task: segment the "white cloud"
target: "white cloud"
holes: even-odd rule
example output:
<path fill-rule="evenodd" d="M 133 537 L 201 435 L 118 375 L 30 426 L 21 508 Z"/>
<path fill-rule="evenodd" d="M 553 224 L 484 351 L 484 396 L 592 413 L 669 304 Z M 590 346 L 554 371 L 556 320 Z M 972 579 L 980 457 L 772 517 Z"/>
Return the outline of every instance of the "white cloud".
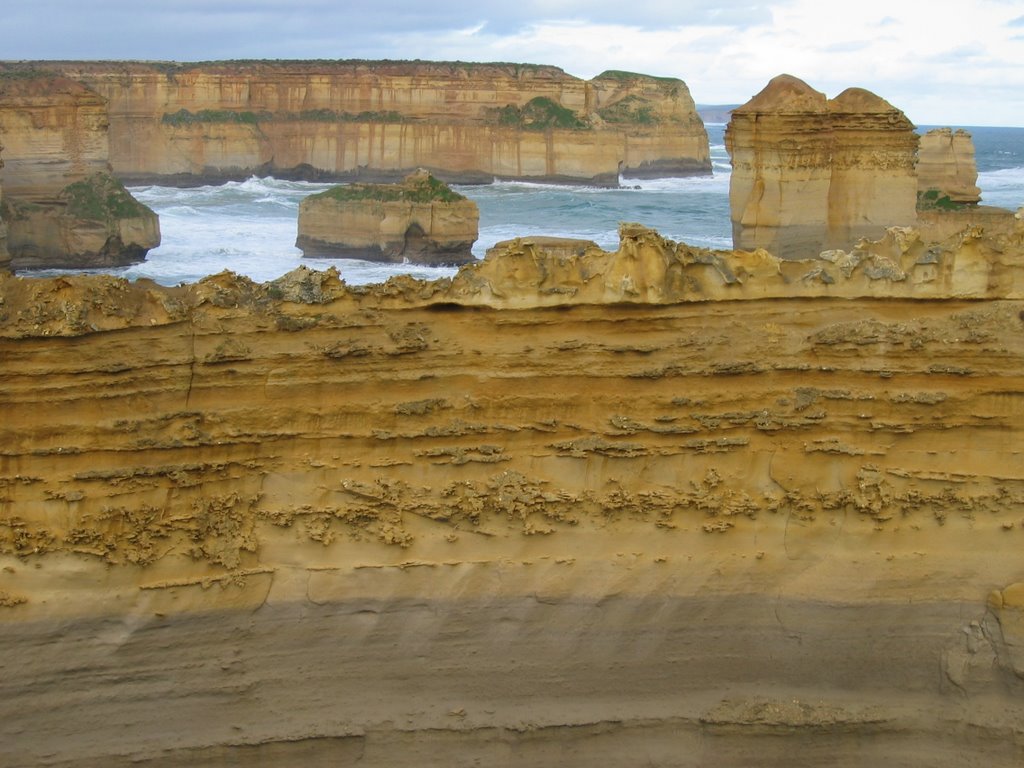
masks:
<path fill-rule="evenodd" d="M 609 67 L 684 78 L 698 102 L 743 103 L 781 71 L 797 75 L 831 96 L 853 84 L 875 91 L 920 123 L 1024 125 L 1024 43 L 1019 3 L 993 0 L 859 0 L 855 3 L 824 3 L 819 0 L 781 0 L 773 2 L 678 0 L 522 0 L 511 2 L 388 0 L 177 0 L 172 4 L 142 4 L 135 0 L 38 0 L 17 5 L 5 13 L 5 58 L 125 58 L 195 60 L 226 58 L 409 58 L 548 63 L 587 78 Z"/>

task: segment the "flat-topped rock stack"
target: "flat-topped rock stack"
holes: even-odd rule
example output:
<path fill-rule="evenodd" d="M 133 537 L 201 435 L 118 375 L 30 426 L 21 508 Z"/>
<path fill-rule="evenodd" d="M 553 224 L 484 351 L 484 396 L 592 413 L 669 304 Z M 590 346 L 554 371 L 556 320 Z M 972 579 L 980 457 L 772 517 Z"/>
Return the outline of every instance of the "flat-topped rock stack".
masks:
<path fill-rule="evenodd" d="M 478 236 L 479 211 L 476 204 L 421 169 L 398 184 L 353 184 L 337 186 L 304 199 L 299 208 L 297 245 L 307 257 L 354 258 L 376 261 L 427 264 L 460 264 L 473 260 L 471 249 Z"/>
<path fill-rule="evenodd" d="M 0 181 L 4 189 L 4 218 L 8 227 L 7 244 L 13 268 L 114 266 L 142 260 L 147 251 L 160 243 L 157 214 L 135 200 L 110 172 L 107 135 L 108 122 L 105 100 L 82 84 L 61 76 L 32 71 L 0 72 L 0 135 L 4 144 L 4 164 L 0 171 Z"/>
<path fill-rule="evenodd" d="M 742 249 L 764 248 L 782 259 L 812 257 L 826 249 L 849 248 L 861 237 L 878 238 L 888 226 L 914 225 L 917 187 L 914 163 L 918 140 L 913 126 L 903 113 L 881 98 L 863 89 L 850 88 L 832 100 L 797 78 L 783 74 L 773 79 L 758 95 L 733 112 L 724 138 L 733 163 L 730 191 L 734 247 Z"/>

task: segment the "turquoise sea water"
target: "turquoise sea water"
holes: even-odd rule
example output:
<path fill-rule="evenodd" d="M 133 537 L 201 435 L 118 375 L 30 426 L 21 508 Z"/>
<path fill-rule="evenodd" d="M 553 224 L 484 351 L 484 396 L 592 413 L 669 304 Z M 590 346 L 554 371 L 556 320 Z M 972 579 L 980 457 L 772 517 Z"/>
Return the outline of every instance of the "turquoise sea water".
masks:
<path fill-rule="evenodd" d="M 227 269 L 261 281 L 271 280 L 303 264 L 320 270 L 335 265 L 349 284 L 380 282 L 400 272 L 430 279 L 455 273 L 453 269 L 380 264 L 349 260 L 306 259 L 294 245 L 299 200 L 328 185 L 253 178 L 246 181 L 188 189 L 155 186 L 135 187 L 133 193 L 160 214 L 163 243 L 149 254 L 144 263 L 110 271 L 132 279 L 146 277 L 168 285 L 191 281 Z M 592 239 L 605 248 L 614 249 L 618 242 L 618 226 L 621 221 L 639 222 L 672 239 L 713 248 L 731 248 L 728 196 L 730 164 L 723 142 L 724 125 L 708 125 L 714 176 L 688 179 L 625 180 L 623 188 L 613 189 L 506 182 L 457 188 L 478 203 L 481 212 L 480 237 L 473 251 L 479 258 L 497 241 L 528 235 L 549 235 Z M 1024 205 L 1024 128 L 980 128 L 968 128 L 974 138 L 983 203 L 1015 209 Z"/>

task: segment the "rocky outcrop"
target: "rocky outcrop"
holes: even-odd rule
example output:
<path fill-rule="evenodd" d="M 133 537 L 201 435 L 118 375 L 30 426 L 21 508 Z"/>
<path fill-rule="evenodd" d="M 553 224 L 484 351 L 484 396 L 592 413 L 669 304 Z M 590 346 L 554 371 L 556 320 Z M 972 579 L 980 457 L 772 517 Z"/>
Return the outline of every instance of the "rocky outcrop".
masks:
<path fill-rule="evenodd" d="M 834 254 L 798 280 L 799 266 L 763 254 L 691 250 L 628 227 L 617 255 L 563 248 L 553 255 L 528 238 L 450 280 L 347 287 L 335 272 L 299 270 L 263 286 L 226 272 L 176 289 L 92 275 L 44 279 L 0 277 L 0 620 L 3 761 L 6 766 L 296 764 L 422 765 L 425 748 L 434 762 L 457 765 L 468 755 L 497 764 L 656 765 L 881 765 L 897 754 L 907 766 L 1016 765 L 1024 756 L 1020 558 L 1024 503 L 1021 463 L 1024 351 L 1021 240 L 967 232 L 958 246 L 930 255 L 901 230 L 865 253 Z"/>
<path fill-rule="evenodd" d="M 914 228 L 890 228 L 879 241 L 862 240 L 850 251 L 830 250 L 808 259 L 781 259 L 761 249 L 753 251 L 715 251 L 669 240 L 638 224 L 621 224 L 619 249 L 610 253 L 587 241 L 523 237 L 494 246 L 483 261 L 463 267 L 435 298 L 467 305 L 513 309 L 526 307 L 631 303 L 669 305 L 677 303 L 782 298 L 844 298 L 961 299 L 1024 298 L 1024 266 L 1019 259 L 1024 250 L 1024 223 L 1005 210 L 988 230 L 976 224 L 938 242 Z"/>
<path fill-rule="evenodd" d="M 478 236 L 479 211 L 476 204 L 421 169 L 400 183 L 386 185 L 356 184 L 337 186 L 304 199 L 299 206 L 297 247 L 310 257 L 342 257 L 391 262 L 407 262 L 421 264 L 460 264 L 473 260 L 471 249 Z"/>
<path fill-rule="evenodd" d="M 981 199 L 980 190 L 976 183 L 978 175 L 972 138 L 970 133 L 962 129 L 938 128 L 927 132 L 921 136 L 917 166 L 919 200 L 926 207 L 954 207 L 958 205 L 979 203 Z"/>
<path fill-rule="evenodd" d="M 131 197 L 123 185 L 109 174 L 106 104 L 102 98 L 84 86 L 69 79 L 32 70 L 0 72 L 0 135 L 4 144 L 4 163 L 0 176 L 5 195 L 3 213 L 8 229 L 8 248 L 14 268 L 65 267 L 102 267 L 137 262 L 160 241 L 157 215 Z"/>
<path fill-rule="evenodd" d="M 0 272 L 7 271 L 10 269 L 10 259 L 9 252 L 7 248 L 7 231 L 3 213 L 4 207 L 2 184 L 0 184 Z M 2 152 L 3 148 L 0 144 L 0 168 L 3 168 Z"/>
<path fill-rule="evenodd" d="M 111 159 L 115 174 L 122 180 L 202 183 L 265 173 L 280 177 L 338 180 L 393 181 L 422 166 L 447 181 L 478 182 L 500 178 L 616 184 L 620 175 L 711 173 L 707 136 L 684 82 L 611 71 L 588 83 L 550 66 L 416 62 L 296 61 L 290 62 L 219 62 L 200 64 L 151 64 L 120 62 L 46 62 L 101 94 L 109 103 Z"/>
<path fill-rule="evenodd" d="M 917 183 L 914 167 L 917 138 L 912 125 L 901 112 L 882 99 L 862 89 L 848 89 L 832 100 L 795 77 L 784 75 L 775 78 L 749 102 L 733 111 L 725 136 L 733 167 L 729 191 L 735 248 L 746 249 L 763 248 L 785 259 L 811 257 L 824 250 L 852 247 L 860 237 L 878 238 L 888 226 L 911 226 L 915 223 Z"/>

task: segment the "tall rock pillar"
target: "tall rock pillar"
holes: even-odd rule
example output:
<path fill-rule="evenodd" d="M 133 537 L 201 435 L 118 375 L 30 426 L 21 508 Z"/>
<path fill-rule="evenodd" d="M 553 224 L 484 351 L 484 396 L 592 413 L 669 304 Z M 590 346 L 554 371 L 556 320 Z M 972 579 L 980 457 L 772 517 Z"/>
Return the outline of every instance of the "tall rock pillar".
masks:
<path fill-rule="evenodd" d="M 829 186 L 827 248 L 850 249 L 861 237 L 880 238 L 887 227 L 913 225 L 916 221 L 917 180 L 915 166 L 918 138 L 913 125 L 902 112 L 877 95 L 860 88 L 848 88 L 829 102 L 830 124 L 832 140 L 831 182 Z"/>
<path fill-rule="evenodd" d="M 826 96 L 795 77 L 780 74 L 747 103 L 733 112 L 725 134 L 725 142 L 732 159 L 730 199 L 734 247 L 743 250 L 763 248 L 777 255 L 820 251 L 824 237 L 824 226 L 828 213 L 828 190 L 831 176 L 829 114 Z"/>
<path fill-rule="evenodd" d="M 796 77 L 779 75 L 745 105 L 733 111 L 726 133 L 726 143 L 733 165 L 730 193 L 734 248 L 745 250 L 761 247 L 784 259 L 808 258 L 830 248 L 850 248 L 861 237 L 879 238 L 886 227 L 916 223 L 917 180 L 914 164 L 918 139 L 909 120 L 889 103 L 864 89 L 849 88 L 832 101 Z"/>
<path fill-rule="evenodd" d="M 930 194 L 934 203 L 946 197 L 950 203 L 975 204 L 981 201 L 980 189 L 977 185 L 978 174 L 972 137 L 969 133 L 961 129 L 939 128 L 928 131 L 921 137 L 917 168 L 919 192 L 926 202 Z"/>

